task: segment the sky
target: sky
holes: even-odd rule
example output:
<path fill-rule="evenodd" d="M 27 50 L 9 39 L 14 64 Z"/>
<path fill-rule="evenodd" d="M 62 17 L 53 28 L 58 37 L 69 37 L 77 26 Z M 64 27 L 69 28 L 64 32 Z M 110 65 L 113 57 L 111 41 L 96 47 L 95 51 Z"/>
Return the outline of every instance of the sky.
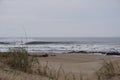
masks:
<path fill-rule="evenodd" d="M 26 34 L 27 36 L 32 37 L 120 37 L 120 0 L 0 0 L 0 37 L 24 37 L 26 32 Z"/>

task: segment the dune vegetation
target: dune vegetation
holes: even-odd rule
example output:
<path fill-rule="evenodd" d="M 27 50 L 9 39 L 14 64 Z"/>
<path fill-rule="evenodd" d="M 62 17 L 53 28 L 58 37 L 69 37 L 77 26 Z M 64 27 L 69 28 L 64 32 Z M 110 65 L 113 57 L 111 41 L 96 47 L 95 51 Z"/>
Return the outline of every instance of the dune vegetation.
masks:
<path fill-rule="evenodd" d="M 26 50 L 21 48 L 19 49 L 12 50 L 10 51 L 5 53 L 1 52 L 0 55 L 0 80 L 26 80 L 24 79 L 29 80 L 119 80 L 120 78 L 120 68 L 118 63 L 117 62 L 109 61 L 102 61 L 104 62 L 100 65 L 102 65 L 99 70 L 95 71 L 95 75 L 94 79 L 84 78 L 83 74 L 80 71 L 79 75 L 75 75 L 75 74 L 71 72 L 67 73 L 65 71 L 62 67 L 62 65 L 59 66 L 58 69 L 54 69 L 54 67 L 49 67 L 49 62 L 47 62 L 43 64 L 39 62 L 37 58 L 39 57 L 30 56 Z"/>

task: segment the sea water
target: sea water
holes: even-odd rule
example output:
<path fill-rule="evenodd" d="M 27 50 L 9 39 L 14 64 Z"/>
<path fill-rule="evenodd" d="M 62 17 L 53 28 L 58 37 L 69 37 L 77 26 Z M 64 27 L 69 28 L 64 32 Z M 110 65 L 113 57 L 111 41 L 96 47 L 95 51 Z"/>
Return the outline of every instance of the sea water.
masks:
<path fill-rule="evenodd" d="M 8 37 L 10 38 L 5 38 L 1 37 L 0 40 L 0 51 L 3 52 L 9 51 L 10 48 L 20 47 L 24 47 L 30 52 L 57 52 L 61 53 L 62 52 L 68 52 L 73 51 L 77 52 L 81 51 L 90 52 L 96 52 L 94 53 L 101 52 L 120 52 L 120 38 L 71 38 L 73 37 L 69 38 L 42 38 L 36 37 L 24 38 L 20 37 L 18 38 L 14 38 Z"/>

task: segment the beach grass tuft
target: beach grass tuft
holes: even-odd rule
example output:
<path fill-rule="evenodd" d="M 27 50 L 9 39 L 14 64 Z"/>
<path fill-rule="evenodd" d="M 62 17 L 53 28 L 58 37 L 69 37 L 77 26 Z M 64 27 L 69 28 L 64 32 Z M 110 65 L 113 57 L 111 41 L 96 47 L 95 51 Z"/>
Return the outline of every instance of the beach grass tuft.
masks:
<path fill-rule="evenodd" d="M 104 61 L 103 60 L 102 67 L 96 72 L 97 80 L 109 80 L 115 77 L 119 74 L 120 74 L 119 70 L 120 72 L 120 68 L 118 64 L 118 63 L 111 61 Z"/>
<path fill-rule="evenodd" d="M 21 48 L 16 48 L 18 49 L 13 49 L 8 52 L 4 53 L 0 53 L 0 58 L 1 56 L 4 63 L 5 63 L 13 69 L 15 69 L 25 72 L 27 72 L 31 70 L 33 61 L 34 61 L 32 57 L 30 58 L 28 55 L 28 53 L 25 49 Z"/>

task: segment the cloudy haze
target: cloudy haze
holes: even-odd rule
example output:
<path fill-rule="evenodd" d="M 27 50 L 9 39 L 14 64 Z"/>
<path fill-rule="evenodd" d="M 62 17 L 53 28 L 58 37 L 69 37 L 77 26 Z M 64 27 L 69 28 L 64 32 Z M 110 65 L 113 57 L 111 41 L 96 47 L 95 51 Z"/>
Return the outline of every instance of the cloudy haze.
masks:
<path fill-rule="evenodd" d="M 120 37 L 120 1 L 118 0 L 0 0 L 0 37 L 18 37 L 23 36 L 25 35 L 24 30 L 25 28 L 27 35 L 27 36 L 36 37 Z"/>

